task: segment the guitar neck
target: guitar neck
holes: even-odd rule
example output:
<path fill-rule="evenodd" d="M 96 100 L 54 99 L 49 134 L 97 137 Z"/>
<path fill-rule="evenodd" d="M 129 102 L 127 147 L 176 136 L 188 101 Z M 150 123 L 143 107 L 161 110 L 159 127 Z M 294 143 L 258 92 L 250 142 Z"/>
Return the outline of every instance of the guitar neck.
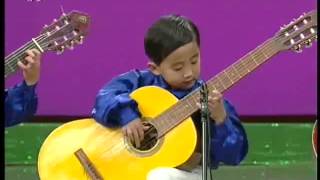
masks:
<path fill-rule="evenodd" d="M 252 51 L 248 53 L 237 61 L 225 69 L 209 80 L 207 81 L 207 85 L 209 90 L 213 90 L 215 89 L 219 91 L 221 93 L 225 92 L 225 91 L 255 70 L 261 65 L 264 63 L 279 52 L 279 48 L 278 48 L 276 43 L 272 39 L 266 41 Z"/>
<path fill-rule="evenodd" d="M 39 50 L 39 51 L 43 51 L 43 49 L 39 46 L 38 42 L 34 39 L 31 40 L 24 45 L 22 46 L 18 49 L 11 53 L 7 56 L 5 58 L 5 78 L 14 73 L 18 70 L 18 64 L 17 66 L 18 61 L 23 61 L 21 62 L 26 63 L 24 59 L 24 57 L 26 57 L 25 51 L 28 50 L 35 48 Z M 38 39 L 39 37 L 35 38 Z"/>
<path fill-rule="evenodd" d="M 215 89 L 222 93 L 238 82 L 246 76 L 255 70 L 273 56 L 277 54 L 279 51 L 277 44 L 273 39 L 269 39 L 253 50 L 228 67 L 206 82 L 209 92 Z M 159 133 L 159 137 L 163 135 L 169 131 L 184 120 L 189 117 L 199 109 L 195 104 L 199 101 L 200 95 L 200 87 L 182 99 L 166 111 L 156 118 L 157 120 L 152 122 L 161 130 Z"/>

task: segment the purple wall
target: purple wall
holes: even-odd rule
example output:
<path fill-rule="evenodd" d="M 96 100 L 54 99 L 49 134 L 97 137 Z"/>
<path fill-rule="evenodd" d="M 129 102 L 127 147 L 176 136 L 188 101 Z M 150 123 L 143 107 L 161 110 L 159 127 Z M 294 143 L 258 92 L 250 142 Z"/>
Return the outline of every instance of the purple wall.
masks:
<path fill-rule="evenodd" d="M 147 59 L 144 54 L 143 43 L 143 38 L 147 28 L 160 16 L 170 13 L 176 13 L 184 15 L 190 18 L 199 26 L 202 38 L 202 70 L 204 79 L 208 79 L 228 66 L 272 36 L 278 31 L 280 26 L 288 23 L 302 14 L 316 8 L 316 0 L 273 0 L 263 1 L 249 0 L 243 1 L 235 0 L 223 1 L 199 0 L 195 1 L 179 0 L 173 0 L 168 3 L 158 0 L 123 1 L 117 0 L 97 0 L 93 1 L 83 0 L 41 0 L 40 2 L 27 0 L 5 0 L 5 7 L 5 48 L 6 55 L 38 35 L 43 25 L 51 23 L 53 18 L 60 16 L 60 4 L 66 12 L 74 9 L 85 12 L 91 15 L 92 21 L 91 31 L 81 46 L 77 46 L 73 51 L 67 51 L 63 54 L 58 56 L 51 52 L 44 54 L 42 63 L 41 78 L 38 85 L 39 103 L 38 115 L 89 115 L 94 104 L 95 96 L 100 88 L 113 77 L 130 69 L 137 68 L 141 69 L 146 67 Z M 314 45 L 300 54 L 289 51 L 281 53 L 225 93 L 226 97 L 234 104 L 241 115 L 312 115 L 316 114 L 317 85 L 316 68 L 317 45 Z M 22 77 L 20 72 L 6 79 L 6 87 L 9 87 L 21 81 Z"/>

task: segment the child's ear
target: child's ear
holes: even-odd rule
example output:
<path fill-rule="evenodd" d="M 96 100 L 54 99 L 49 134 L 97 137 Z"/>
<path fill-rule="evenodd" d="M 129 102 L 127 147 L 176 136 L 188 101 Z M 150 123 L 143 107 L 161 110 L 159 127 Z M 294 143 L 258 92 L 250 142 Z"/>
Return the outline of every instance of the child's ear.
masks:
<path fill-rule="evenodd" d="M 148 62 L 148 67 L 152 73 L 156 75 L 160 75 L 159 66 L 157 65 L 153 62 Z"/>

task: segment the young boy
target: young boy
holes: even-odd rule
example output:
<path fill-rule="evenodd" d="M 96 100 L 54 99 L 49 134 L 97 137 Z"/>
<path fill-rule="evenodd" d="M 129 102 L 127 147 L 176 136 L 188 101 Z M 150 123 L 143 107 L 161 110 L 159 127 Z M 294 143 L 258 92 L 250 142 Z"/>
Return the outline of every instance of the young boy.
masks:
<path fill-rule="evenodd" d="M 96 98 L 96 102 L 92 114 L 93 118 L 98 122 L 108 127 L 112 127 L 121 126 L 124 133 L 138 148 L 144 137 L 144 127 L 141 120 L 141 115 L 138 110 L 137 104 L 129 95 L 135 90 L 141 87 L 151 85 L 158 86 L 167 90 L 180 99 L 199 87 L 204 82 L 200 80 L 200 36 L 197 27 L 189 20 L 182 16 L 170 15 L 162 17 L 149 28 L 144 40 L 145 52 L 150 59 L 147 70 L 133 70 L 115 78 L 101 89 Z M 216 91 L 212 91 L 209 95 L 209 102 L 210 118 L 212 137 L 210 137 L 212 148 L 210 148 L 210 167 L 217 168 L 220 162 L 230 165 L 237 165 L 243 160 L 248 150 L 248 145 L 245 131 L 234 108 L 228 101 L 223 99 L 222 95 Z M 184 179 L 201 179 L 201 167 L 199 162 L 197 167 L 188 172 L 179 168 L 159 168 L 151 171 L 148 176 L 149 180 Z M 195 112 L 194 122 L 198 132 L 201 134 L 201 120 Z"/>
<path fill-rule="evenodd" d="M 36 113 L 38 100 L 35 90 L 36 86 L 40 76 L 40 62 L 41 56 L 40 52 L 37 49 L 27 50 L 25 59 L 28 63 L 26 65 L 19 61 L 17 65 L 23 70 L 24 81 L 18 84 L 11 88 L 5 90 L 5 127 L 7 127 L 15 125 L 28 120 Z"/>

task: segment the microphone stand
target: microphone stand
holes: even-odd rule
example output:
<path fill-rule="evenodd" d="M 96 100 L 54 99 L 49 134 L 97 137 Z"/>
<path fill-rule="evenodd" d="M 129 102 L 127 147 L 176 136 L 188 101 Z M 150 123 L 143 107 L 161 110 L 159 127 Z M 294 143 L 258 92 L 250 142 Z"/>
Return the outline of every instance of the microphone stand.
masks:
<path fill-rule="evenodd" d="M 203 83 L 200 90 L 200 109 L 201 113 L 202 131 L 202 180 L 207 180 L 208 176 L 207 169 L 208 171 L 208 135 L 209 117 L 210 113 L 208 107 L 208 91 L 206 83 Z"/>

